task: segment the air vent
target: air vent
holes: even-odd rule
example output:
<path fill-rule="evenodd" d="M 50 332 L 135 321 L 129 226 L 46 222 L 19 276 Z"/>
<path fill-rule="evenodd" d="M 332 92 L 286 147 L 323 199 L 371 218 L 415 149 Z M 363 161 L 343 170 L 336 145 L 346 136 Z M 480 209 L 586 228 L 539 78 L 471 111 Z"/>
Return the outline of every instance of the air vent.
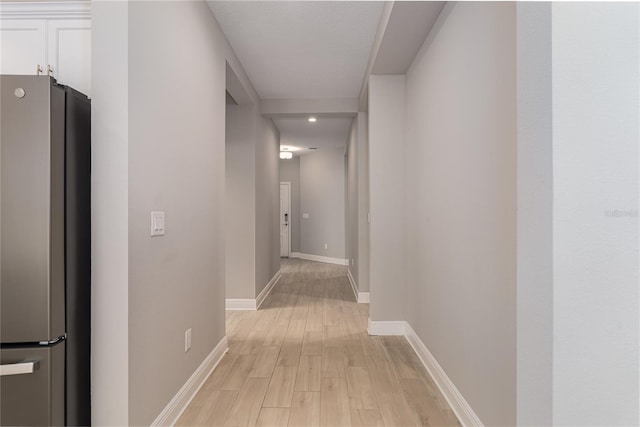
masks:
<path fill-rule="evenodd" d="M 309 150 L 317 150 L 317 147 L 310 147 Z"/>

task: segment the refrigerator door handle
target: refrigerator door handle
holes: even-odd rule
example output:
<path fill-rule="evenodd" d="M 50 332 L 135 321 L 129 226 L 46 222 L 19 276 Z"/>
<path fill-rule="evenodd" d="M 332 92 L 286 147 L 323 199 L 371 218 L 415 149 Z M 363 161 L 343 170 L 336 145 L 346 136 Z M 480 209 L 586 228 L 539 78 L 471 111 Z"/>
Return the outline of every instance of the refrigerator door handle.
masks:
<path fill-rule="evenodd" d="M 0 365 L 0 376 L 4 376 L 25 374 L 29 374 L 33 373 L 39 369 L 40 365 L 40 361 L 23 361 L 23 362 L 12 364 L 8 364 Z"/>

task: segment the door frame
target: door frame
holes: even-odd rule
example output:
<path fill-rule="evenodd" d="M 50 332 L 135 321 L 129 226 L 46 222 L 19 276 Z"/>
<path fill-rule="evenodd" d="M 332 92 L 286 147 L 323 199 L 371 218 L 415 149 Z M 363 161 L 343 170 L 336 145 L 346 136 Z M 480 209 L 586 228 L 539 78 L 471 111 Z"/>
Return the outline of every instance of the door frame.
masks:
<path fill-rule="evenodd" d="M 279 186 L 285 185 L 287 186 L 288 198 L 288 207 L 287 205 L 289 217 L 288 234 L 288 253 L 287 257 L 290 258 L 291 252 L 292 254 L 291 245 L 292 223 L 291 200 L 291 182 L 285 181 L 281 181 Z M 279 227 L 282 227 L 281 222 L 280 224 L 281 219 L 279 217 Z M 281 213 L 279 211 L 279 216 Z M 281 247 L 280 252 L 281 254 Z"/>

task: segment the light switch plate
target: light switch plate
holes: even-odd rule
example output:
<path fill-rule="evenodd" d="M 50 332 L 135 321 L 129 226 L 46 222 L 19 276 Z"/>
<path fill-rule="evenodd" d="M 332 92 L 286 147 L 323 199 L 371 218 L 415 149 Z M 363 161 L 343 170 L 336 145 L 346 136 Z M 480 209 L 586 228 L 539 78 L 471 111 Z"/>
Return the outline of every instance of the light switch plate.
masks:
<path fill-rule="evenodd" d="M 165 235 L 165 212 L 151 212 L 151 236 L 160 236 Z"/>
<path fill-rule="evenodd" d="M 303 219 L 309 219 L 309 214 L 307 213 L 303 213 Z"/>

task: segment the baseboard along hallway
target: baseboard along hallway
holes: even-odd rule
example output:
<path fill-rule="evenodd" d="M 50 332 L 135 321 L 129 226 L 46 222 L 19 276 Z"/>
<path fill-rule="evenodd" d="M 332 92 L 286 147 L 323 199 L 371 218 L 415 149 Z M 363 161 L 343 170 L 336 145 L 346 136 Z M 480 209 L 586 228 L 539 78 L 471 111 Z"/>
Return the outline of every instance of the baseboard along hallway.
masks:
<path fill-rule="evenodd" d="M 229 350 L 182 415 L 176 425 L 241 426 L 359 426 L 363 425 L 406 426 L 459 425 L 458 421 L 405 338 L 400 336 L 368 336 L 369 304 L 356 303 L 345 266 L 284 258 L 281 278 L 258 311 L 227 311 Z"/>

